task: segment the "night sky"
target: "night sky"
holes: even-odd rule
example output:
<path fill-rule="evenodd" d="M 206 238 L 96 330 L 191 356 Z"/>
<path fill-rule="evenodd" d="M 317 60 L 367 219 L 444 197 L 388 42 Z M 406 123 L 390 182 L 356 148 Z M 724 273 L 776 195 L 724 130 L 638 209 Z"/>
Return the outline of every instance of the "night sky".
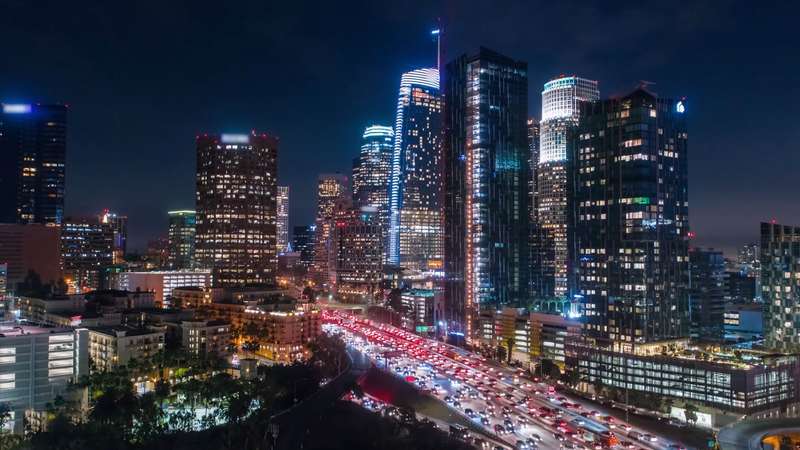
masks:
<path fill-rule="evenodd" d="M 800 8 L 787 2 L 681 2 L 451 1 L 439 2 L 165 1 L 103 2 L 0 0 L 0 99 L 4 101 L 63 102 L 70 105 L 67 176 L 67 214 L 90 215 L 106 207 L 129 216 L 131 246 L 142 249 L 149 238 L 166 234 L 166 210 L 194 207 L 195 135 L 204 132 L 263 130 L 280 136 L 279 181 L 291 187 L 291 225 L 310 223 L 314 216 L 316 179 L 319 172 L 349 171 L 365 125 L 392 124 L 401 72 L 435 64 L 435 45 L 429 34 L 439 16 L 445 28 L 444 61 L 483 45 L 529 63 L 530 115 L 539 116 L 541 84 L 562 72 L 599 80 L 602 97 L 625 93 L 643 79 L 657 83 L 650 88 L 663 96 L 687 96 L 689 120 L 690 222 L 698 244 L 731 250 L 744 242 L 757 240 L 759 221 L 773 219 L 800 226 L 797 178 L 800 161 L 800 42 L 797 31 Z"/>

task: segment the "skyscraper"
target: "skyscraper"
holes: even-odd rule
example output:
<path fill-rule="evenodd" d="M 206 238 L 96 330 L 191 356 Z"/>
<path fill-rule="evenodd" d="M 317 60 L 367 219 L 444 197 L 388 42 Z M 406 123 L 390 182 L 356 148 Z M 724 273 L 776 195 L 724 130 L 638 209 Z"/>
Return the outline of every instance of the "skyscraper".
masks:
<path fill-rule="evenodd" d="M 375 208 L 377 212 L 376 222 L 382 231 L 381 245 L 385 260 L 388 256 L 389 197 L 389 185 L 393 152 L 393 137 L 394 133 L 391 127 L 377 125 L 373 125 L 366 128 L 362 136 L 363 142 L 360 153 L 353 170 L 353 200 L 356 208 L 367 207 Z"/>
<path fill-rule="evenodd" d="M 27 223 L 62 224 L 64 211 L 66 134 L 67 107 L 63 105 L 19 104 L 10 104 L 4 103 L 0 112 L 0 190 L 3 194 L 0 198 L 0 223 Z"/>
<path fill-rule="evenodd" d="M 113 232 L 113 263 L 116 264 L 123 262 L 127 249 L 127 216 L 122 216 L 105 209 L 98 217 L 100 222 L 109 225 Z"/>
<path fill-rule="evenodd" d="M 381 287 L 383 254 L 381 245 L 383 236 L 382 227 L 377 209 L 370 206 L 358 208 L 348 207 L 344 201 L 336 209 L 331 234 L 329 283 L 336 296 L 346 301 L 372 302 Z"/>
<path fill-rule="evenodd" d="M 318 180 L 318 187 L 315 242 L 314 259 L 314 278 L 320 283 L 325 283 L 329 278 L 329 251 L 332 223 L 337 205 L 343 201 L 351 202 L 348 177 L 340 174 L 321 174 Z"/>
<path fill-rule="evenodd" d="M 196 207 L 197 215 L 195 256 L 200 267 L 212 269 L 215 286 L 225 287 L 274 283 L 277 261 L 276 246 L 277 170 L 278 142 L 277 138 L 264 134 L 253 132 L 249 134 L 202 135 L 197 137 L 197 196 Z"/>
<path fill-rule="evenodd" d="M 725 261 L 722 252 L 715 249 L 693 248 L 689 250 L 690 272 L 689 302 L 690 320 L 690 334 L 692 338 L 715 341 L 721 341 L 725 338 L 723 328 L 725 305 L 726 284 Z"/>
<path fill-rule="evenodd" d="M 688 212 L 687 133 L 684 101 L 657 97 L 642 87 L 625 96 L 596 102 L 581 102 L 580 123 L 573 141 L 573 158 L 575 237 L 579 269 L 578 286 L 584 322 L 584 337 L 609 350 L 629 352 L 648 343 L 688 337 L 688 302 L 689 262 L 688 247 L 689 219 Z"/>
<path fill-rule="evenodd" d="M 110 224 L 101 222 L 96 218 L 89 218 L 85 219 L 66 219 L 61 227 L 61 254 L 63 263 L 65 280 L 70 293 L 82 293 L 107 287 L 103 278 L 105 268 L 113 264 L 114 230 Z"/>
<path fill-rule="evenodd" d="M 173 270 L 192 269 L 196 267 L 195 256 L 196 234 L 196 212 L 191 210 L 168 211 L 168 267 Z"/>
<path fill-rule="evenodd" d="M 288 186 L 278 186 L 277 207 L 277 221 L 276 225 L 277 239 L 277 253 L 285 252 L 288 248 L 289 244 L 289 196 L 290 190 Z"/>
<path fill-rule="evenodd" d="M 800 306 L 800 287 L 797 282 L 800 277 L 800 227 L 769 223 L 761 223 L 761 279 L 762 297 L 764 304 L 764 330 L 765 344 L 767 348 L 788 353 L 800 352 L 800 315 L 797 311 Z"/>
<path fill-rule="evenodd" d="M 316 225 L 309 225 L 305 226 L 295 226 L 293 230 L 292 247 L 293 251 L 300 253 L 300 263 L 307 269 L 311 268 L 314 262 L 315 236 Z"/>
<path fill-rule="evenodd" d="M 445 290 L 446 312 L 451 328 L 471 338 L 479 309 L 483 307 L 497 308 L 503 305 L 523 305 L 527 300 L 528 278 L 528 198 L 529 154 L 527 125 L 527 65 L 481 47 L 475 56 L 462 56 L 447 65 L 445 80 L 446 97 L 444 166 L 445 206 Z"/>
<path fill-rule="evenodd" d="M 544 245 L 541 228 L 538 222 L 538 206 L 539 200 L 537 180 L 539 158 L 540 136 L 540 125 L 538 120 L 534 118 L 529 118 L 527 124 L 528 134 L 530 178 L 528 183 L 529 211 L 529 266 L 530 270 L 529 287 L 529 293 L 532 299 L 537 300 L 553 296 L 553 271 L 547 272 L 548 266 L 542 262 L 552 260 L 552 255 L 544 254 L 548 249 Z"/>
<path fill-rule="evenodd" d="M 535 272 L 543 274 L 540 285 L 546 288 L 538 293 L 547 297 L 569 297 L 573 288 L 574 281 L 572 273 L 574 269 L 570 254 L 570 245 L 572 230 L 570 230 L 568 180 L 570 172 L 567 148 L 570 129 L 578 124 L 579 114 L 578 102 L 583 101 L 593 101 L 599 99 L 598 82 L 574 76 L 556 78 L 546 83 L 542 92 L 542 115 L 540 127 L 540 140 L 536 187 L 537 191 L 537 221 L 541 248 L 539 252 L 540 257 Z"/>
<path fill-rule="evenodd" d="M 442 101 L 439 85 L 439 70 L 431 68 L 424 68 L 402 74 L 399 92 L 394 134 L 394 146 L 391 171 L 390 208 L 389 263 L 415 270 L 441 269 L 443 256 L 442 227 L 441 173 L 442 153 L 441 121 Z"/>

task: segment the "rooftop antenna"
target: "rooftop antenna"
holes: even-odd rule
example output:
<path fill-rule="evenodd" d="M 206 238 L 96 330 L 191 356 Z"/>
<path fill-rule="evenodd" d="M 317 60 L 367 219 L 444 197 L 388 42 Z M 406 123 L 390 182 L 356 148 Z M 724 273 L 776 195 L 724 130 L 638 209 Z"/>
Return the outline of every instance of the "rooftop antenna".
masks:
<path fill-rule="evenodd" d="M 441 38 L 442 32 L 440 19 L 437 18 L 438 27 L 431 31 L 431 35 L 435 37 L 437 42 L 437 71 L 441 71 Z"/>

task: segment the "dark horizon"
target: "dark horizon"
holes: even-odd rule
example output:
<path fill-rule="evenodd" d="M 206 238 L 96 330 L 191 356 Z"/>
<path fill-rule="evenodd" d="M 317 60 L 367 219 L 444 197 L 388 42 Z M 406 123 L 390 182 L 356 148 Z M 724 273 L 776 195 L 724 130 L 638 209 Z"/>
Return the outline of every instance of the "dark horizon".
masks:
<path fill-rule="evenodd" d="M 440 16 L 444 30 L 442 63 L 483 46 L 529 64 L 529 116 L 539 117 L 541 84 L 564 72 L 600 81 L 601 98 L 624 94 L 645 79 L 656 83 L 649 88 L 666 97 L 688 97 L 690 226 L 696 235 L 695 245 L 719 247 L 728 255 L 741 244 L 758 241 L 759 222 L 775 219 L 780 223 L 800 224 L 800 211 L 792 181 L 800 160 L 796 147 L 800 131 L 794 124 L 800 102 L 800 89 L 796 83 L 798 38 L 790 33 L 799 7 L 757 8 L 746 2 L 612 3 L 596 5 L 573 2 L 489 4 L 447 1 L 430 4 L 321 4 L 310 14 L 297 5 L 267 5 L 257 2 L 229 5 L 195 2 L 86 5 L 79 14 L 75 3 L 37 6 L 24 2 L 9 2 L 0 18 L 2 40 L 9 43 L 0 70 L 0 102 L 69 103 L 67 163 L 67 216 L 93 215 L 107 208 L 129 217 L 130 248 L 142 249 L 151 238 L 166 234 L 168 209 L 194 209 L 196 134 L 260 130 L 280 137 L 278 182 L 291 188 L 290 227 L 313 222 L 317 174 L 338 171 L 348 175 L 366 125 L 392 124 L 401 72 L 436 65 L 436 46 L 430 34 Z"/>

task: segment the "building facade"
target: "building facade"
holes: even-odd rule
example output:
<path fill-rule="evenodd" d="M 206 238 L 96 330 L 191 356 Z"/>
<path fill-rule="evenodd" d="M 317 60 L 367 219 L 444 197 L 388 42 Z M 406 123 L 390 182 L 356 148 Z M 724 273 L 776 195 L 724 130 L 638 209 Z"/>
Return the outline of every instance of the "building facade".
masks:
<path fill-rule="evenodd" d="M 389 195 L 393 150 L 394 133 L 391 127 L 378 125 L 373 125 L 366 128 L 362 136 L 362 144 L 359 156 L 354 162 L 353 171 L 353 205 L 358 208 L 365 207 L 376 208 L 382 232 L 383 257 L 385 261 L 388 257 L 389 219 Z"/>
<path fill-rule="evenodd" d="M 394 134 L 394 148 L 391 164 L 389 259 L 389 264 L 405 267 L 411 270 L 440 270 L 442 266 L 443 251 L 442 230 L 442 181 L 441 177 L 442 157 L 442 143 L 441 126 L 442 102 L 438 69 L 426 68 L 408 72 L 402 75 L 399 92 Z"/>
<path fill-rule="evenodd" d="M 204 135 L 197 138 L 197 194 L 196 207 L 197 215 L 195 256 L 200 267 L 212 269 L 215 285 L 222 287 L 248 285 L 274 284 L 277 267 L 276 239 L 277 175 L 278 140 L 266 134 L 253 132 L 249 134 Z"/>
<path fill-rule="evenodd" d="M 117 275 L 116 289 L 133 292 L 138 291 L 144 291 L 153 292 L 156 305 L 160 307 L 167 307 L 175 289 L 191 287 L 209 290 L 214 285 L 212 271 L 205 269 L 190 270 L 135 272 L 123 272 Z"/>
<path fill-rule="evenodd" d="M 48 226 L 40 224 L 15 224 L 0 224 L 0 263 L 7 264 L 6 281 L 8 290 L 14 293 L 31 271 L 36 273 L 44 284 L 54 286 L 62 279 L 60 231 L 58 227 Z"/>
<path fill-rule="evenodd" d="M 104 327 L 89 327 L 89 355 L 94 364 L 96 370 L 100 372 L 112 370 L 119 366 L 128 364 L 133 359 L 140 361 L 147 361 L 164 348 L 165 331 L 121 326 L 108 326 Z"/>
<path fill-rule="evenodd" d="M 373 207 L 364 207 L 360 208 L 346 208 L 337 210 L 334 216 L 334 225 L 331 232 L 330 261 L 329 266 L 331 267 L 329 283 L 335 295 L 342 300 L 347 301 L 372 303 L 379 294 L 381 289 L 383 258 L 383 224 L 378 210 Z"/>
<path fill-rule="evenodd" d="M 196 267 L 195 254 L 196 230 L 196 212 L 192 210 L 177 210 L 168 212 L 168 251 L 167 262 L 169 269 L 178 270 L 192 269 Z"/>
<path fill-rule="evenodd" d="M 88 346 L 88 331 L 84 329 L 72 329 L 40 327 L 18 324 L 11 326 L 7 324 L 0 326 L 0 402 L 10 406 L 9 428 L 20 435 L 24 430 L 24 418 L 29 411 L 44 412 L 57 395 L 65 395 L 70 383 L 77 383 L 82 375 L 89 375 Z"/>
<path fill-rule="evenodd" d="M 445 211 L 444 247 L 445 265 L 445 302 L 451 329 L 471 338 L 479 309 L 521 304 L 528 301 L 528 253 L 529 219 L 528 203 L 529 151 L 527 123 L 527 65 L 481 47 L 477 55 L 460 57 L 447 65 L 445 93 L 446 98 L 444 167 Z"/>
<path fill-rule="evenodd" d="M 95 218 L 79 219 L 71 219 L 67 218 L 61 226 L 61 254 L 64 271 L 64 276 L 69 292 L 74 293 L 86 292 L 107 287 L 104 277 L 105 270 L 113 264 L 114 252 L 114 231 L 110 224 L 101 222 Z"/>
<path fill-rule="evenodd" d="M 128 219 L 127 216 L 120 215 L 105 209 L 98 217 L 99 222 L 102 224 L 106 224 L 113 231 L 113 264 L 119 264 L 124 262 L 124 258 L 127 251 L 127 223 Z"/>
<path fill-rule="evenodd" d="M 287 251 L 289 247 L 289 212 L 290 190 L 288 186 L 278 186 L 277 207 L 277 220 L 276 224 L 277 242 L 277 253 L 281 253 Z"/>
<path fill-rule="evenodd" d="M 633 352 L 639 344 L 688 337 L 689 313 L 688 303 L 689 261 L 688 249 L 689 227 L 688 207 L 687 134 L 684 101 L 660 98 L 641 88 L 628 95 L 598 102 L 581 103 L 580 123 L 573 146 L 576 258 L 579 263 L 578 292 L 585 327 L 583 335 L 603 348 L 610 347 L 618 351 Z"/>
<path fill-rule="evenodd" d="M 329 251 L 334 215 L 338 204 L 350 201 L 349 181 L 346 176 L 338 174 L 321 174 L 318 181 L 317 209 L 315 226 L 314 263 L 313 270 L 315 279 L 320 283 L 326 283 L 329 278 L 330 269 L 329 265 L 330 259 Z"/>
<path fill-rule="evenodd" d="M 690 320 L 690 335 L 694 338 L 705 340 L 721 341 L 724 336 L 725 286 L 725 260 L 722 252 L 712 249 L 693 248 L 689 250 L 690 272 L 689 304 Z"/>
<path fill-rule="evenodd" d="M 556 78 L 546 83 L 542 92 L 542 116 L 540 127 L 539 159 L 536 174 L 537 201 L 536 208 L 536 222 L 539 232 L 539 253 L 534 271 L 542 276 L 539 280 L 539 294 L 543 297 L 571 297 L 574 286 L 574 268 L 570 250 L 572 234 L 570 216 L 570 163 L 567 149 L 571 129 L 578 124 L 580 113 L 578 105 L 582 101 L 594 101 L 599 99 L 598 82 L 574 76 Z"/>
<path fill-rule="evenodd" d="M 783 225 L 775 223 L 761 223 L 761 277 L 762 297 L 764 304 L 764 327 L 765 347 L 779 351 L 792 353 L 800 351 L 800 315 L 797 310 L 800 306 L 800 285 L 797 280 L 800 279 L 800 227 Z"/>
<path fill-rule="evenodd" d="M 180 322 L 182 347 L 192 354 L 203 355 L 213 354 L 221 356 L 228 354 L 231 347 L 231 326 L 229 322 L 218 320 L 202 320 L 196 321 L 184 321 Z"/>
<path fill-rule="evenodd" d="M 4 192 L 0 200 L 0 223 L 20 223 L 61 224 L 64 216 L 66 145 L 67 122 L 67 109 L 66 105 L 15 104 L 1 103 L 0 108 L 0 192 Z"/>
<path fill-rule="evenodd" d="M 307 269 L 311 268 L 314 262 L 315 240 L 315 235 L 316 225 L 308 225 L 306 226 L 296 226 L 293 228 L 292 247 L 294 251 L 300 253 L 300 263 Z"/>

